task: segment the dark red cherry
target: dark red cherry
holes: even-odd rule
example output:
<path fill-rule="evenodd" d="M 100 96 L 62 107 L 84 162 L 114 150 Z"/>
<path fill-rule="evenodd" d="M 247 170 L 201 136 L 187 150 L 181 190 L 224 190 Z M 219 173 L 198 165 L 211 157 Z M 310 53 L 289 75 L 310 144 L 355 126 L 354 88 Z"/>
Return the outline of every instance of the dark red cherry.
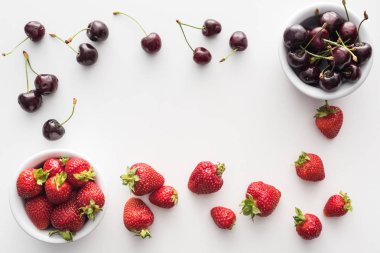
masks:
<path fill-rule="evenodd" d="M 45 28 L 40 22 L 36 21 L 30 21 L 25 25 L 24 30 L 29 39 L 35 42 L 39 41 L 44 37 L 45 33 Z"/>
<path fill-rule="evenodd" d="M 357 56 L 358 62 L 359 64 L 363 64 L 368 61 L 368 60 L 372 55 L 372 48 L 370 44 L 365 42 L 358 42 L 354 44 L 353 53 Z"/>
<path fill-rule="evenodd" d="M 329 70 L 328 70 L 323 73 L 321 73 L 319 83 L 320 87 L 324 90 L 330 92 L 336 91 L 341 85 L 342 83 L 342 79 L 341 74 L 335 71 Z"/>
<path fill-rule="evenodd" d="M 329 32 L 330 34 L 335 36 L 335 33 L 337 30 L 338 32 L 340 27 L 343 23 L 344 22 L 342 17 L 338 14 L 336 12 L 330 11 L 321 15 L 320 20 L 320 26 L 321 26 L 325 23 L 327 24 L 326 28 Z"/>
<path fill-rule="evenodd" d="M 236 31 L 231 35 L 229 43 L 230 43 L 230 47 L 235 50 L 235 49 L 238 51 L 244 51 L 248 46 L 248 42 L 247 37 L 244 32 L 240 31 Z"/>
<path fill-rule="evenodd" d="M 303 49 L 299 49 L 295 51 L 289 51 L 287 56 L 287 60 L 289 64 L 292 68 L 299 69 L 303 69 L 309 66 L 310 62 L 310 56 Z"/>
<path fill-rule="evenodd" d="M 309 66 L 304 70 L 299 73 L 299 78 L 305 83 L 313 86 L 318 84 L 319 80 L 320 73 L 320 69 L 316 66 Z"/>
<path fill-rule="evenodd" d="M 94 48 L 91 44 L 85 43 L 81 43 L 83 44 L 80 44 L 78 53 L 76 58 L 78 63 L 82 65 L 87 66 L 93 65 L 97 61 L 98 57 L 98 53 L 95 47 Z"/>
<path fill-rule="evenodd" d="M 58 79 L 55 75 L 49 74 L 41 74 L 37 75 L 34 82 L 36 90 L 42 95 L 48 95 L 56 92 L 56 91 L 58 87 Z"/>
<path fill-rule="evenodd" d="M 355 63 L 350 63 L 349 65 L 345 67 L 342 71 L 342 75 L 344 79 L 350 82 L 353 82 L 359 80 L 361 76 L 361 70 L 359 66 Z"/>
<path fill-rule="evenodd" d="M 56 120 L 54 119 L 50 119 L 44 123 L 42 131 L 45 138 L 49 140 L 57 140 L 61 138 L 65 133 L 65 128 Z"/>
<path fill-rule="evenodd" d="M 309 37 L 309 35 L 306 29 L 302 26 L 297 24 L 289 27 L 286 29 L 283 35 L 284 44 L 286 48 L 291 49 L 297 49 L 306 42 Z"/>
<path fill-rule="evenodd" d="M 207 64 L 211 61 L 212 57 L 211 53 L 205 48 L 203 47 L 196 47 L 193 54 L 193 60 L 198 64 L 203 65 Z"/>
<path fill-rule="evenodd" d="M 90 40 L 95 41 L 104 41 L 108 38 L 109 34 L 109 32 L 108 28 L 104 22 L 100 21 L 97 20 L 92 22 L 88 25 L 87 35 Z"/>
<path fill-rule="evenodd" d="M 31 113 L 36 111 L 41 107 L 42 103 L 42 96 L 35 90 L 30 90 L 30 91 L 23 93 L 21 93 L 18 97 L 18 102 L 22 109 L 27 112 Z"/>
<path fill-rule="evenodd" d="M 208 37 L 214 35 L 218 34 L 221 32 L 222 28 L 221 23 L 213 19 L 207 19 L 204 23 L 203 25 L 202 32 L 203 35 Z"/>
<path fill-rule="evenodd" d="M 333 56 L 334 66 L 340 69 L 342 69 L 346 66 L 351 62 L 351 55 L 347 49 L 343 47 L 336 47 L 336 48 L 332 50 L 331 54 L 332 58 Z"/>
<path fill-rule="evenodd" d="M 326 48 L 326 45 L 324 39 L 329 39 L 329 32 L 325 29 L 321 27 L 314 27 L 309 33 L 310 38 L 314 38 L 310 43 L 310 45 L 314 50 L 319 51 L 320 51 Z"/>
<path fill-rule="evenodd" d="M 141 45 L 145 52 L 152 54 L 156 53 L 161 49 L 161 45 L 162 45 L 160 36 L 156 33 L 153 32 L 148 35 L 141 40 Z"/>
<path fill-rule="evenodd" d="M 355 42 L 358 36 L 358 31 L 356 25 L 351 22 L 347 21 L 346 23 L 345 21 L 341 27 L 340 26 L 339 33 L 342 39 L 345 43 L 351 43 Z"/>

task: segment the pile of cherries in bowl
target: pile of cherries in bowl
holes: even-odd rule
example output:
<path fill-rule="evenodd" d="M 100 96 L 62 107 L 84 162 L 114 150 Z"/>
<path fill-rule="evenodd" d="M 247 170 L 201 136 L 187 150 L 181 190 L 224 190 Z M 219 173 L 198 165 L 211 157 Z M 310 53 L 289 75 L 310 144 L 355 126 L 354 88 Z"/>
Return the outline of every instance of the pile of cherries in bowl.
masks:
<path fill-rule="evenodd" d="M 346 13 L 347 19 L 345 19 L 337 13 L 332 11 L 321 13 L 316 9 L 314 15 L 306 19 L 299 24 L 292 25 L 286 29 L 283 35 L 284 45 L 287 50 L 287 61 L 299 78 L 308 85 L 320 88 L 328 92 L 333 92 L 340 88 L 343 83 L 349 82 L 353 83 L 360 79 L 361 75 L 361 65 L 365 64 L 370 58 L 372 54 L 372 48 L 370 44 L 360 40 L 360 28 L 363 22 L 368 19 L 368 15 L 364 11 L 364 18 L 358 26 L 350 21 L 344 0 L 343 2 Z"/>

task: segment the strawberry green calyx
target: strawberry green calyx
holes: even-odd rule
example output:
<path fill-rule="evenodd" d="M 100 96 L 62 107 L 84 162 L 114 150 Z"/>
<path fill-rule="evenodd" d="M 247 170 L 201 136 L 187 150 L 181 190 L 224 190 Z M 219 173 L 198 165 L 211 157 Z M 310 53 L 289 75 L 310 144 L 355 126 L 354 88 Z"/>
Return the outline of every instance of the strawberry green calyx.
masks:
<path fill-rule="evenodd" d="M 240 206 L 242 207 L 241 213 L 246 216 L 251 216 L 252 220 L 255 216 L 256 215 L 261 213 L 261 212 L 258 207 L 257 208 L 256 202 L 251 195 L 247 193 L 247 198 L 241 202 Z"/>
<path fill-rule="evenodd" d="M 345 203 L 344 208 L 344 210 L 348 211 L 352 211 L 353 209 L 351 204 L 351 200 L 349 196 L 348 197 L 347 193 L 342 193 L 344 192 L 340 191 L 340 194 L 343 198 Z"/>
<path fill-rule="evenodd" d="M 301 166 L 307 162 L 311 160 L 310 159 L 306 152 L 302 152 L 297 161 L 295 161 L 295 165 L 297 166 Z"/>
<path fill-rule="evenodd" d="M 222 176 L 223 172 L 224 174 L 225 168 L 225 164 L 223 163 L 218 162 L 216 166 L 217 167 L 216 171 L 217 169 L 217 173 L 215 173 L 219 176 Z"/>
<path fill-rule="evenodd" d="M 325 100 L 325 105 L 324 105 L 317 109 L 317 112 L 314 117 L 316 118 L 320 118 L 325 117 L 329 115 L 334 114 L 338 111 L 337 110 L 329 106 L 328 102 L 329 101 Z"/>
<path fill-rule="evenodd" d="M 144 239 L 148 237 L 151 238 L 151 235 L 149 230 L 147 229 L 143 229 L 139 231 L 133 231 L 135 234 L 135 236 L 139 236 Z"/>
<path fill-rule="evenodd" d="M 45 171 L 41 168 L 37 169 L 36 169 L 33 171 L 33 175 L 36 180 L 37 184 L 39 185 L 43 185 L 46 181 L 48 179 L 49 173 L 48 171 Z"/>
<path fill-rule="evenodd" d="M 87 182 L 91 180 L 94 181 L 95 179 L 95 174 L 96 176 L 95 172 L 94 172 L 92 167 L 89 167 L 91 168 L 87 171 L 83 171 L 80 173 L 75 174 L 73 175 L 75 179 L 79 180 L 80 181 Z"/>
<path fill-rule="evenodd" d="M 132 169 L 129 167 L 127 167 L 127 173 L 121 175 L 120 178 L 122 179 L 122 183 L 123 185 L 127 185 L 132 192 L 134 192 L 135 191 L 134 186 L 136 182 L 140 180 L 139 176 L 136 173 L 139 168 L 140 167 L 135 167 Z"/>
<path fill-rule="evenodd" d="M 56 234 L 60 235 L 64 240 L 69 241 L 73 241 L 73 239 L 74 235 L 76 234 L 68 230 L 62 230 L 64 231 L 58 230 L 53 230 L 55 231 L 50 231 L 49 233 L 49 237 L 50 237 Z"/>
<path fill-rule="evenodd" d="M 68 157 L 60 157 L 60 159 L 59 160 L 62 165 L 66 165 L 66 164 L 70 158 Z"/>
<path fill-rule="evenodd" d="M 102 209 L 99 205 L 98 206 L 92 198 L 90 201 L 90 204 L 84 207 L 79 208 L 81 212 L 81 215 L 85 215 L 91 220 L 95 220 L 95 217 L 98 212 L 102 211 Z"/>
<path fill-rule="evenodd" d="M 295 226 L 303 224 L 306 220 L 306 219 L 302 212 L 299 208 L 296 207 L 295 210 L 296 216 L 293 216 L 295 224 Z"/>
<path fill-rule="evenodd" d="M 57 191 L 61 185 L 66 181 L 67 177 L 67 173 L 65 172 L 59 172 L 61 173 L 56 174 L 53 180 L 54 184 L 55 183 L 56 187 Z"/>
<path fill-rule="evenodd" d="M 173 190 L 173 196 L 172 194 L 171 199 L 175 206 L 176 204 L 177 206 L 178 200 L 178 192 L 175 190 Z"/>

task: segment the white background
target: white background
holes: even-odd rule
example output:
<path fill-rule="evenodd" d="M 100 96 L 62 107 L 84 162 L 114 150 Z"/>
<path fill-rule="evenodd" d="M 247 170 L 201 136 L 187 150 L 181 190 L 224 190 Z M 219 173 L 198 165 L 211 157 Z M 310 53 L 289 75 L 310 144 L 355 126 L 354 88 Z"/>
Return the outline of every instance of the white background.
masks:
<path fill-rule="evenodd" d="M 0 185 L 0 252 L 212 252 L 368 252 L 380 252 L 378 241 L 378 228 L 380 224 L 377 213 L 380 208 L 378 180 L 380 175 L 377 160 L 380 148 L 380 108 L 378 102 L 380 87 L 375 76 L 380 70 L 376 59 L 371 74 L 363 86 L 349 97 L 332 102 L 344 110 L 344 124 L 338 137 L 331 141 L 321 135 L 313 123 L 314 110 L 323 103 L 307 97 L 293 88 L 282 71 L 278 58 L 278 45 L 282 35 L 284 20 L 300 8 L 315 1 L 296 0 L 286 1 L 155 1 L 50 1 L 2 0 L 0 51 L 6 51 L 24 38 L 23 27 L 28 20 L 40 20 L 48 31 L 67 37 L 97 18 L 107 23 L 111 35 L 106 42 L 93 44 L 99 49 L 99 59 L 95 66 L 88 68 L 78 65 L 72 51 L 59 42 L 47 36 L 38 44 L 27 42 L 11 56 L 0 59 L 1 106 L 0 147 L 1 174 L 3 179 Z M 91 235 L 79 241 L 62 245 L 51 245 L 37 241 L 23 232 L 14 221 L 8 205 L 9 181 L 19 164 L 30 155 L 48 148 L 66 148 L 75 150 L 94 158 L 108 185 L 108 211 L 102 223 Z M 164 174 L 167 183 L 179 190 L 179 206 L 169 211 L 153 207 L 155 221 L 151 229 L 153 237 L 147 240 L 136 238 L 123 227 L 122 214 L 124 203 L 130 196 L 128 189 L 121 185 L 119 177 L 127 166 L 137 162 L 147 162 Z M 45 98 L 41 109 L 32 115 L 22 111 L 17 102 L 17 95 L 25 90 L 25 81 L 22 48 L 29 52 L 33 66 L 40 73 L 55 73 L 60 81 L 59 91 L 53 96 Z M 261 180 L 274 185 L 282 191 L 282 198 L 275 212 L 267 218 L 257 218 L 254 223 L 238 213 L 247 185 L 253 180 Z M 201 160 L 221 161 L 226 163 L 225 183 L 220 192 L 207 196 L 196 196 L 187 190 L 187 180 L 193 168 Z M 197 30 L 186 30 L 193 47 L 206 46 L 214 56 L 212 63 L 204 67 L 196 66 L 175 21 L 177 19 L 200 26 L 206 18 L 214 18 L 222 22 L 223 32 L 214 39 L 207 39 Z M 325 163 L 326 179 L 319 183 L 305 183 L 297 177 L 292 164 L 302 150 L 319 154 Z M 312 241 L 304 241 L 296 234 L 292 219 L 295 206 L 319 216 L 324 224 L 320 238 Z M 362 0 L 350 0 L 349 7 L 360 14 L 366 8 L 371 18 L 365 25 L 372 34 L 373 57 L 378 58 L 380 11 L 378 1 Z M 141 31 L 126 17 L 111 15 L 114 10 L 126 11 L 141 21 L 147 31 L 159 32 L 163 41 L 162 49 L 156 56 L 149 56 L 140 47 Z M 340 190 L 348 191 L 353 200 L 354 211 L 339 219 L 323 218 L 322 210 L 327 198 Z M 62 120 L 70 113 L 72 97 L 78 97 L 77 115 L 66 126 L 66 135 L 60 141 L 50 142 L 44 139 L 41 133 L 42 124 L 49 118 Z M 235 209 L 238 219 L 233 231 L 223 231 L 216 228 L 209 215 L 210 208 L 216 205 L 223 205 Z M 249 37 L 249 46 L 247 50 L 232 57 L 221 65 L 216 61 L 230 51 L 228 39 L 235 30 L 243 30 Z M 77 47 L 80 42 L 90 42 L 83 33 L 72 44 Z"/>

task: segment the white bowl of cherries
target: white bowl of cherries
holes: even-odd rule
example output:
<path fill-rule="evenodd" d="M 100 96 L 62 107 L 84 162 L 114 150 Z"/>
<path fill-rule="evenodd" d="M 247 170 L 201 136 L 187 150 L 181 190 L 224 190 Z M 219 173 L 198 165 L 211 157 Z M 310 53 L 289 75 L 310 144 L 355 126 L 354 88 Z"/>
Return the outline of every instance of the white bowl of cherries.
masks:
<path fill-rule="evenodd" d="M 327 3 L 317 3 L 304 8 L 290 18 L 286 26 L 280 46 L 279 51 L 280 60 L 285 73 L 293 85 L 303 93 L 313 98 L 327 100 L 341 98 L 350 94 L 360 87 L 367 77 L 371 69 L 373 61 L 371 42 L 363 21 L 368 20 L 368 15 L 365 11 L 362 18 L 358 17 L 355 13 L 346 8 L 346 2 L 342 1 L 343 5 Z"/>

